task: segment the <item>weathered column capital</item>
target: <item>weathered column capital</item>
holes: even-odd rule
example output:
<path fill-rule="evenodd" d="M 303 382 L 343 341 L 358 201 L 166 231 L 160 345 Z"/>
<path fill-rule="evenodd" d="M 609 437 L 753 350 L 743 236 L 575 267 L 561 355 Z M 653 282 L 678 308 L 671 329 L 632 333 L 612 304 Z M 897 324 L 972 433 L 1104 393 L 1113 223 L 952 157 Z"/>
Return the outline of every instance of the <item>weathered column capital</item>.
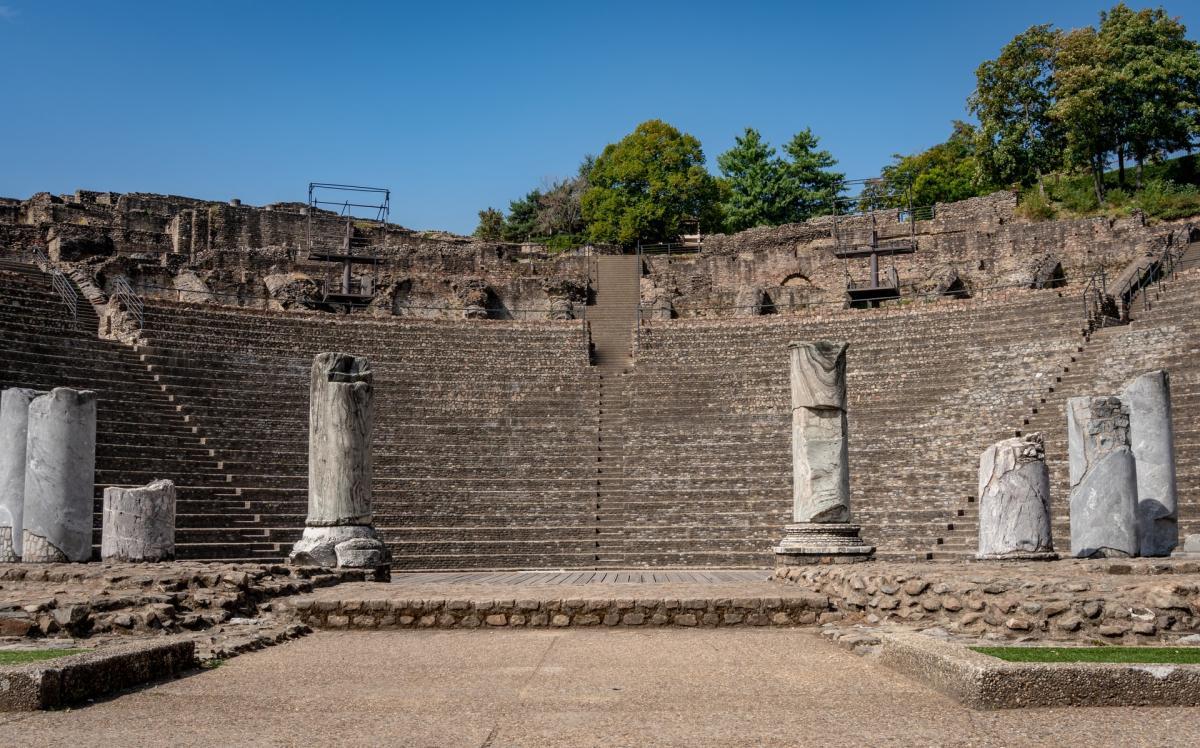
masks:
<path fill-rule="evenodd" d="M 846 354 L 849 343 L 825 341 L 808 342 L 794 341 L 788 344 L 789 353 L 792 408 L 829 408 L 846 411 Z"/>

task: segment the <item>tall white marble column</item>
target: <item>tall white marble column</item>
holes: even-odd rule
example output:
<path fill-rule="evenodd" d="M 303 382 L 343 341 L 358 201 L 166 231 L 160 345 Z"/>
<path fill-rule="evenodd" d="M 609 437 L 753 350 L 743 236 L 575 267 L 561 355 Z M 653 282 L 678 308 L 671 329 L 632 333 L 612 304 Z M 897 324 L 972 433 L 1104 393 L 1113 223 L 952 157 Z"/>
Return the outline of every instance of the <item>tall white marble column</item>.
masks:
<path fill-rule="evenodd" d="M 8 388 L 0 396 L 0 563 L 18 562 L 21 558 L 27 440 L 28 414 L 29 405 L 34 398 L 45 393 L 37 390 L 22 388 Z"/>
<path fill-rule="evenodd" d="M 96 392 L 55 387 L 50 393 L 34 398 L 29 407 L 26 455 L 25 490 L 22 542 L 22 560 L 26 562 L 85 562 L 91 559 L 93 518 L 96 429 Z"/>
<path fill-rule="evenodd" d="M 797 564 L 840 563 L 865 560 L 873 554 L 874 547 L 863 544 L 859 536 L 860 527 L 851 524 L 846 395 L 846 343 L 821 341 L 817 342 L 793 342 L 789 346 L 793 471 L 793 523 L 786 526 L 784 538 L 775 549 L 777 564 L 784 566 Z"/>
<path fill-rule="evenodd" d="M 1169 556 L 1178 543 L 1178 503 L 1169 374 L 1163 370 L 1155 370 L 1137 377 L 1124 388 L 1121 398 L 1129 410 L 1130 445 L 1136 467 L 1137 503 L 1137 524 L 1139 556 Z"/>
<path fill-rule="evenodd" d="M 341 353 L 323 353 L 316 356 L 311 370 L 309 432 L 309 496 L 306 529 L 288 558 L 298 565 L 339 566 L 338 545 L 347 541 L 366 539 L 374 542 L 377 553 L 371 554 L 362 542 L 353 544 L 354 553 L 341 553 L 343 564 L 352 558 L 354 565 L 378 567 L 385 565 L 390 558 L 384 545 L 378 541 L 373 522 L 371 487 L 372 473 L 371 433 L 373 425 L 373 376 L 366 358 Z"/>
<path fill-rule="evenodd" d="M 1134 457 L 1130 448 L 1128 411 L 1118 397 L 1075 397 L 1067 402 L 1069 455 L 1071 552 L 1075 557 L 1129 557 L 1137 555 L 1138 546 L 1136 512 L 1137 488 Z"/>

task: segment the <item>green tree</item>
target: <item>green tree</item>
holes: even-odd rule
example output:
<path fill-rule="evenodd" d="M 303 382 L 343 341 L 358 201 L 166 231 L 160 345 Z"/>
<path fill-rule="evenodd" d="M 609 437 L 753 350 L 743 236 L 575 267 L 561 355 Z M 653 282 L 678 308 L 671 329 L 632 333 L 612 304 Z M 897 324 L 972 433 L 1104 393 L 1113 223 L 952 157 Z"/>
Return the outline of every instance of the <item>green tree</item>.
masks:
<path fill-rule="evenodd" d="M 539 205 L 542 195 L 541 191 L 536 189 L 531 191 L 521 199 L 510 202 L 509 211 L 503 230 L 503 237 L 506 241 L 517 242 L 527 241 L 536 234 L 536 230 Z"/>
<path fill-rule="evenodd" d="M 970 198 L 986 192 L 988 185 L 979 180 L 979 167 L 976 153 L 977 129 L 968 123 L 955 120 L 952 134 L 948 140 L 919 153 L 907 156 L 893 155 L 895 162 L 881 170 L 887 182 L 887 196 L 882 201 L 892 207 L 905 207 L 907 201 L 902 187 L 910 185 L 913 206 L 925 206 L 940 202 L 950 202 Z"/>
<path fill-rule="evenodd" d="M 1197 113 L 1200 109 L 1200 45 L 1188 39 L 1186 28 L 1179 20 L 1170 18 L 1162 8 L 1134 11 L 1121 3 L 1102 15 L 1096 40 L 1103 52 L 1099 59 L 1108 69 L 1109 90 L 1118 162 L 1118 181 L 1123 187 L 1126 155 L 1132 156 L 1137 162 L 1137 188 L 1141 188 L 1144 162 L 1150 157 L 1187 147 L 1197 129 Z"/>
<path fill-rule="evenodd" d="M 719 198 L 720 189 L 716 181 L 704 168 L 704 157 L 699 140 L 659 120 L 649 120 L 638 125 L 636 129 L 617 143 L 606 146 L 589 171 L 590 186 L 582 197 L 583 214 L 588 224 L 588 236 L 593 241 L 631 245 L 639 241 L 656 242 L 673 240 L 679 235 L 684 219 L 699 219 L 702 229 L 720 225 Z"/>
<path fill-rule="evenodd" d="M 1096 200 L 1103 204 L 1105 193 L 1103 177 L 1108 154 L 1115 149 L 1120 139 L 1118 90 L 1120 86 L 1114 75 L 1108 48 L 1103 44 L 1094 28 L 1087 27 L 1069 32 L 1064 36 L 1056 61 L 1054 74 L 1057 98 L 1051 110 L 1053 115 L 1063 128 L 1066 145 L 1065 155 L 1066 165 L 1091 170 Z"/>
<path fill-rule="evenodd" d="M 502 239 L 505 219 L 502 212 L 489 206 L 484 210 L 478 211 L 479 223 L 474 232 L 474 236 L 486 240 L 497 240 Z"/>
<path fill-rule="evenodd" d="M 596 159 L 590 155 L 584 157 L 574 178 L 555 180 L 539 198 L 535 228 L 541 236 L 577 235 L 583 232 L 586 228 L 582 212 L 582 197 L 590 185 L 588 176 Z"/>
<path fill-rule="evenodd" d="M 968 100 L 969 109 L 980 121 L 977 157 L 984 181 L 996 184 L 1038 184 L 1041 190 L 1043 174 L 1061 167 L 1065 140 L 1061 129 L 1051 112 L 1054 101 L 1054 65 L 1062 34 L 1048 24 L 1033 26 L 1005 45 L 996 59 L 985 61 L 976 69 L 977 87 Z"/>
<path fill-rule="evenodd" d="M 748 127 L 741 136 L 736 137 L 734 147 L 717 157 L 718 166 L 725 181 L 725 194 L 721 204 L 725 230 L 731 233 L 761 225 L 777 225 L 787 221 L 788 214 L 783 176 L 783 162 L 777 158 L 775 149 L 765 142 L 758 131 Z"/>
<path fill-rule="evenodd" d="M 846 175 L 829 170 L 838 163 L 828 150 L 818 150 L 819 138 L 807 128 L 793 136 L 792 140 L 784 146 L 784 152 L 791 158 L 790 162 L 784 162 L 782 169 L 786 207 L 785 222 L 799 222 L 832 212 L 834 198 Z"/>

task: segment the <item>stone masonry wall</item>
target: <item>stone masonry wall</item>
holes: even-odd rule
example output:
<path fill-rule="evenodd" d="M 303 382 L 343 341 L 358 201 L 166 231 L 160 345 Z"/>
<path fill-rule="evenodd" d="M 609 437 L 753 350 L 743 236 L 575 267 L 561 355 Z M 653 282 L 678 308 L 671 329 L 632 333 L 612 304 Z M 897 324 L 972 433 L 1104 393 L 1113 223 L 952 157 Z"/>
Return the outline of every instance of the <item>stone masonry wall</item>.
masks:
<path fill-rule="evenodd" d="M 80 192 L 62 197 L 41 192 L 26 200 L 0 198 L 0 248 L 15 254 L 38 248 L 59 262 L 78 263 L 105 288 L 117 275 L 128 277 L 145 296 L 255 307 L 286 308 L 294 305 L 300 292 L 324 281 L 337 282 L 328 264 L 307 262 L 305 249 L 310 221 L 305 203 L 277 203 L 260 207 L 144 193 Z M 881 259 L 881 268 L 896 267 L 904 296 L 930 294 L 956 278 L 972 294 L 998 287 L 1029 287 L 1035 277 L 1060 263 L 1068 281 L 1080 281 L 1102 267 L 1113 280 L 1130 261 L 1188 225 L 1184 222 L 1149 223 L 1141 216 L 1034 222 L 1016 216 L 1016 193 L 1002 192 L 934 207 L 932 218 L 915 221 L 916 253 Z M 588 255 L 619 250 L 595 247 L 551 256 L 538 246 L 483 241 L 442 232 L 419 232 L 390 224 L 385 233 L 359 223 L 354 235 L 387 259 L 376 278 L 366 269 L 355 270 L 358 278 L 378 283 L 373 313 L 421 317 L 459 317 L 465 305 L 484 304 L 493 318 L 545 318 L 556 300 L 566 299 L 581 307 L 589 293 Z M 843 305 L 847 276 L 861 282 L 868 275 L 867 260 L 842 261 L 834 257 L 833 219 L 824 216 L 804 223 L 707 236 L 699 254 L 644 256 L 643 306 L 669 303 L 677 316 L 726 316 L 770 310 L 788 312 Z M 914 227 L 899 210 L 838 219 L 839 234 L 866 239 L 874 228 L 882 239 L 908 237 Z M 323 211 L 312 215 L 313 235 L 331 246 L 340 241 L 344 220 Z M 190 270 L 183 290 L 174 279 Z"/>

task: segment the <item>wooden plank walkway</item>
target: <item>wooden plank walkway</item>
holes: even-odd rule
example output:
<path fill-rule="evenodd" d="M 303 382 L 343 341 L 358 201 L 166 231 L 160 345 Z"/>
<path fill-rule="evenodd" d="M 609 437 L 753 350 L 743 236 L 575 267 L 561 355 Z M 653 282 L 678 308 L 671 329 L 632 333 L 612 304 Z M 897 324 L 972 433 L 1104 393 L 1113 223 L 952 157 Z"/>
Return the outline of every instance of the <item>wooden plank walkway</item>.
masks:
<path fill-rule="evenodd" d="M 718 570 L 699 569 L 695 570 L 551 571 L 501 572 L 421 572 L 411 573 L 393 572 L 392 583 L 413 584 L 454 584 L 528 586 L 574 586 L 608 584 L 659 584 L 663 583 L 720 584 L 767 581 L 771 575 L 771 570 Z"/>

